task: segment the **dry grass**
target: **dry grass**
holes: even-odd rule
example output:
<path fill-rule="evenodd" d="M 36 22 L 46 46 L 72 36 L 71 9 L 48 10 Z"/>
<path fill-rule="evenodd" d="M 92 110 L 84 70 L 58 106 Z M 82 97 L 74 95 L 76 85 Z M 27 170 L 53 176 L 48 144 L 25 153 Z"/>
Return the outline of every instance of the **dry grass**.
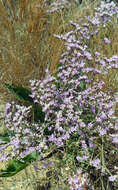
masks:
<path fill-rule="evenodd" d="M 35 0 L 31 1 L 27 0 L 23 1 L 20 0 L 14 1 L 14 8 L 12 5 L 12 1 L 7 1 L 2 1 L 6 3 L 2 3 L 0 0 L 0 41 L 1 39 L 0 48 L 0 70 L 1 74 L 0 81 L 0 91 L 3 95 L 3 100 L 4 98 L 7 102 L 11 97 L 3 87 L 3 83 L 7 82 L 11 82 L 18 85 L 29 86 L 29 80 L 34 78 L 39 79 L 44 78 L 45 69 L 48 63 L 50 63 L 50 70 L 53 74 L 55 71 L 61 55 L 64 49 L 64 43 L 53 37 L 53 33 L 61 34 L 68 30 L 69 28 L 67 14 L 68 16 L 68 10 L 52 13 L 47 13 L 42 0 Z"/>

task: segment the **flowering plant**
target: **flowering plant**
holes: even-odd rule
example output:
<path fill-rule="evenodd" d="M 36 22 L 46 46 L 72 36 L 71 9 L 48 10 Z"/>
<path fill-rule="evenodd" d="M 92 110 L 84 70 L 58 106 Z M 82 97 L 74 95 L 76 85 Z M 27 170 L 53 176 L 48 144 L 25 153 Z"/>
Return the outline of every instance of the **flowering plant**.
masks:
<path fill-rule="evenodd" d="M 42 111 L 46 114 L 43 122 L 39 120 L 37 123 L 29 121 L 28 123 L 27 118 L 32 106 L 27 107 L 16 105 L 13 101 L 11 104 L 7 104 L 6 126 L 9 132 L 10 142 L 2 147 L 0 151 L 4 151 L 7 146 L 11 146 L 11 154 L 3 154 L 1 160 L 11 159 L 22 160 L 33 152 L 35 152 L 42 157 L 49 150 L 56 148 L 58 149 L 63 147 L 67 155 L 73 155 L 73 160 L 76 166 L 82 168 L 83 172 L 95 169 L 97 174 L 93 177 L 100 178 L 104 175 L 105 181 L 108 174 L 112 177 L 108 178 L 112 181 L 116 179 L 108 167 L 108 161 L 106 155 L 104 155 L 104 151 L 113 149 L 116 154 L 118 146 L 118 138 L 113 136 L 118 130 L 118 120 L 115 116 L 114 111 L 114 106 L 118 99 L 108 91 L 103 93 L 104 81 L 94 81 L 96 75 L 106 75 L 110 68 L 118 69 L 118 56 L 114 55 L 109 58 L 103 56 L 97 51 L 92 55 L 89 50 L 88 46 L 90 37 L 98 32 L 93 33 L 89 33 L 88 26 L 88 22 L 81 26 L 71 21 L 70 23 L 76 28 L 62 36 L 54 35 L 55 37 L 65 41 L 66 51 L 62 55 L 56 76 L 52 76 L 48 70 L 46 70 L 47 76 L 42 80 L 30 80 L 31 92 L 30 96 L 34 102 L 42 106 Z M 95 55 L 95 60 L 99 65 L 98 69 L 88 66 L 93 58 Z M 93 25 L 93 19 L 88 18 L 88 21 Z M 96 28 L 100 24 L 100 20 L 96 23 Z M 77 39 L 79 34 L 81 34 L 81 40 Z M 75 179 L 76 183 L 78 183 L 78 178 Z M 74 143 L 74 147 L 70 144 Z"/>

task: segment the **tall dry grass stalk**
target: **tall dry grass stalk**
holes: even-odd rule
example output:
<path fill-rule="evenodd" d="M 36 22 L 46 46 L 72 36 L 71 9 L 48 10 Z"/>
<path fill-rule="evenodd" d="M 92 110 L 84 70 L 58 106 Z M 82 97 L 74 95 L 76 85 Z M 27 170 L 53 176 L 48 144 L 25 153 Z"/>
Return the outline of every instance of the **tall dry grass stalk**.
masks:
<path fill-rule="evenodd" d="M 56 71 L 56 67 L 59 61 L 61 55 L 64 49 L 64 43 L 54 37 L 53 34 L 61 34 L 68 30 L 69 28 L 67 16 L 69 11 L 66 9 L 62 11 L 51 13 L 47 13 L 46 10 L 49 7 L 44 7 L 44 0 L 19 0 L 15 1 L 9 0 L 2 0 L 0 3 L 0 42 L 1 40 L 0 47 L 0 91 L 3 96 L 3 99 L 6 101 L 10 100 L 11 98 L 10 94 L 4 89 L 3 85 L 5 82 L 9 82 L 13 83 L 17 85 L 22 85 L 28 87 L 30 79 L 40 79 L 44 77 L 45 69 L 48 63 L 50 63 L 50 70 L 52 74 Z"/>

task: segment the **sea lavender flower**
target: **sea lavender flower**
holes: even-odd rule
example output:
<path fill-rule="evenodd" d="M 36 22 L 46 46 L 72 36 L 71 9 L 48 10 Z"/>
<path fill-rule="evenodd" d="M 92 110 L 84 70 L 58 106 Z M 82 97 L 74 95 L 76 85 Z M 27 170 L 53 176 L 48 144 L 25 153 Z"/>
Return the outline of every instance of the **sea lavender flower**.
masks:
<path fill-rule="evenodd" d="M 112 176 L 109 177 L 109 181 L 114 182 L 115 181 L 117 177 L 112 175 Z"/>
<path fill-rule="evenodd" d="M 113 1 L 111 2 L 107 2 L 101 1 L 101 3 L 99 7 L 95 8 L 95 9 L 97 12 L 98 17 L 101 19 L 101 23 L 104 24 L 104 23 L 109 21 L 112 16 L 118 12 L 118 7 Z"/>
<path fill-rule="evenodd" d="M 91 160 L 91 164 L 96 168 L 99 168 L 100 166 L 101 161 L 100 160 L 98 157 L 97 159 L 96 159 L 92 161 Z"/>
<path fill-rule="evenodd" d="M 106 44 L 110 44 L 111 42 L 108 38 L 104 38 L 104 41 Z"/>
<path fill-rule="evenodd" d="M 83 190 L 88 188 L 89 180 L 88 175 L 89 174 L 85 173 L 83 175 L 82 170 L 80 167 L 76 172 L 76 174 L 72 177 L 69 178 L 68 181 L 70 185 L 70 189 L 73 190 Z"/>
<path fill-rule="evenodd" d="M 92 56 L 91 55 L 88 51 L 84 51 L 84 54 L 88 60 L 92 60 Z"/>
<path fill-rule="evenodd" d="M 113 136 L 112 142 L 116 144 L 118 144 L 118 136 L 114 137 Z"/>
<path fill-rule="evenodd" d="M 83 188 L 79 183 L 79 181 L 78 176 L 74 176 L 76 177 L 71 178 L 68 180 L 70 185 L 71 185 L 71 190 L 83 190 Z"/>
<path fill-rule="evenodd" d="M 0 161 L 8 161 L 9 158 L 8 157 L 6 154 L 2 154 L 1 158 L 0 156 Z"/>
<path fill-rule="evenodd" d="M 102 136 L 106 134 L 107 134 L 107 130 L 105 129 L 99 129 L 99 134 Z"/>
<path fill-rule="evenodd" d="M 33 165 L 35 171 L 38 172 L 40 169 L 35 165 Z"/>
<path fill-rule="evenodd" d="M 92 112 L 95 114 L 95 106 L 92 105 L 91 108 Z"/>
<path fill-rule="evenodd" d="M 76 159 L 80 162 L 87 161 L 89 157 L 90 156 L 85 156 L 87 155 L 80 157 L 81 156 L 77 156 Z"/>
<path fill-rule="evenodd" d="M 42 162 L 42 168 L 49 169 L 54 163 L 55 162 L 49 161 L 44 161 L 46 162 Z"/>
<path fill-rule="evenodd" d="M 58 9 L 62 9 L 66 6 L 70 6 L 71 5 L 69 1 L 65 0 L 57 0 L 56 2 L 52 2 L 50 8 L 46 11 L 50 13 L 60 10 Z"/>
<path fill-rule="evenodd" d="M 9 104 L 8 102 L 5 106 L 4 115 L 5 113 L 5 115 L 9 113 L 11 106 L 10 102 Z"/>

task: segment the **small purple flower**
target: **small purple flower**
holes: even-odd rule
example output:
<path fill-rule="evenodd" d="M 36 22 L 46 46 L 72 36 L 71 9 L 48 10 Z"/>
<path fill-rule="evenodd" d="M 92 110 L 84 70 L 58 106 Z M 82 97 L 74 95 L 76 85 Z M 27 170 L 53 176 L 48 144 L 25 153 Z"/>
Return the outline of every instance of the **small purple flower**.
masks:
<path fill-rule="evenodd" d="M 109 178 L 109 182 L 110 181 L 112 182 L 116 180 L 116 176 L 110 176 Z"/>
<path fill-rule="evenodd" d="M 91 106 L 91 109 L 94 114 L 95 114 L 95 106 Z"/>
<path fill-rule="evenodd" d="M 47 169 L 53 165 L 55 163 L 51 161 L 48 162 L 43 162 L 42 165 L 43 168 Z"/>
<path fill-rule="evenodd" d="M 49 138 L 49 142 L 50 141 L 54 142 L 55 141 L 55 137 L 53 133 Z"/>
<path fill-rule="evenodd" d="M 14 125 L 16 127 L 20 125 L 20 124 L 19 120 L 18 122 L 15 122 Z"/>
<path fill-rule="evenodd" d="M 95 54 L 96 56 L 100 56 L 100 53 L 96 51 Z"/>
<path fill-rule="evenodd" d="M 89 156 L 81 156 L 83 157 L 78 156 L 75 158 L 79 161 L 77 162 L 80 162 L 88 160 Z"/>
<path fill-rule="evenodd" d="M 49 73 L 49 69 L 48 68 L 44 71 L 47 73 Z"/>
<path fill-rule="evenodd" d="M 76 157 L 77 161 L 81 162 L 82 157 L 78 156 Z"/>
<path fill-rule="evenodd" d="M 106 65 L 105 61 L 101 59 L 99 62 L 102 66 L 105 66 Z"/>
<path fill-rule="evenodd" d="M 106 44 L 110 44 L 111 42 L 108 38 L 104 38 L 104 40 Z"/>
<path fill-rule="evenodd" d="M 35 171 L 38 172 L 39 170 L 39 168 L 35 165 L 33 165 Z"/>
<path fill-rule="evenodd" d="M 96 121 L 100 123 L 102 122 L 101 118 L 97 118 Z"/>
<path fill-rule="evenodd" d="M 34 103 L 39 103 L 39 100 L 36 99 L 35 101 L 34 99 Z"/>
<path fill-rule="evenodd" d="M 86 140 L 81 140 L 82 146 L 83 149 L 87 150 L 87 145 L 85 141 Z"/>
<path fill-rule="evenodd" d="M 104 135 L 108 132 L 104 129 L 101 129 L 99 132 L 102 137 Z"/>
<path fill-rule="evenodd" d="M 88 60 L 92 60 L 92 56 L 91 55 L 88 51 L 84 51 L 84 57 L 85 55 Z"/>
<path fill-rule="evenodd" d="M 10 102 L 9 104 L 8 102 L 5 106 L 4 115 L 5 113 L 5 115 L 9 113 L 11 106 Z"/>
<path fill-rule="evenodd" d="M 110 110 L 108 115 L 111 119 L 113 117 L 114 111 L 112 110 Z"/>
<path fill-rule="evenodd" d="M 0 161 L 7 161 L 8 159 L 7 155 L 3 154 L 0 159 Z"/>
<path fill-rule="evenodd" d="M 24 131 L 25 135 L 27 133 L 30 133 L 30 129 L 26 128 Z"/>
<path fill-rule="evenodd" d="M 20 155 L 21 158 L 24 158 L 25 157 L 25 153 L 23 152 L 21 152 Z"/>
<path fill-rule="evenodd" d="M 117 136 L 113 138 L 112 141 L 114 143 L 118 144 L 118 137 Z"/>
<path fill-rule="evenodd" d="M 93 123 L 89 123 L 88 126 L 90 128 L 94 127 L 93 126 Z"/>
<path fill-rule="evenodd" d="M 103 111 L 100 116 L 101 119 L 103 120 L 107 119 L 107 117 L 105 113 Z"/>
<path fill-rule="evenodd" d="M 100 159 L 98 158 L 96 159 L 91 162 L 93 166 L 97 168 L 98 167 L 100 166 Z"/>
<path fill-rule="evenodd" d="M 107 119 L 107 117 L 105 113 L 103 111 L 100 116 L 101 119 L 103 120 Z"/>
<path fill-rule="evenodd" d="M 20 142 L 18 138 L 13 138 L 15 139 L 11 140 L 11 144 L 17 148 L 19 147 L 19 144 Z"/>

